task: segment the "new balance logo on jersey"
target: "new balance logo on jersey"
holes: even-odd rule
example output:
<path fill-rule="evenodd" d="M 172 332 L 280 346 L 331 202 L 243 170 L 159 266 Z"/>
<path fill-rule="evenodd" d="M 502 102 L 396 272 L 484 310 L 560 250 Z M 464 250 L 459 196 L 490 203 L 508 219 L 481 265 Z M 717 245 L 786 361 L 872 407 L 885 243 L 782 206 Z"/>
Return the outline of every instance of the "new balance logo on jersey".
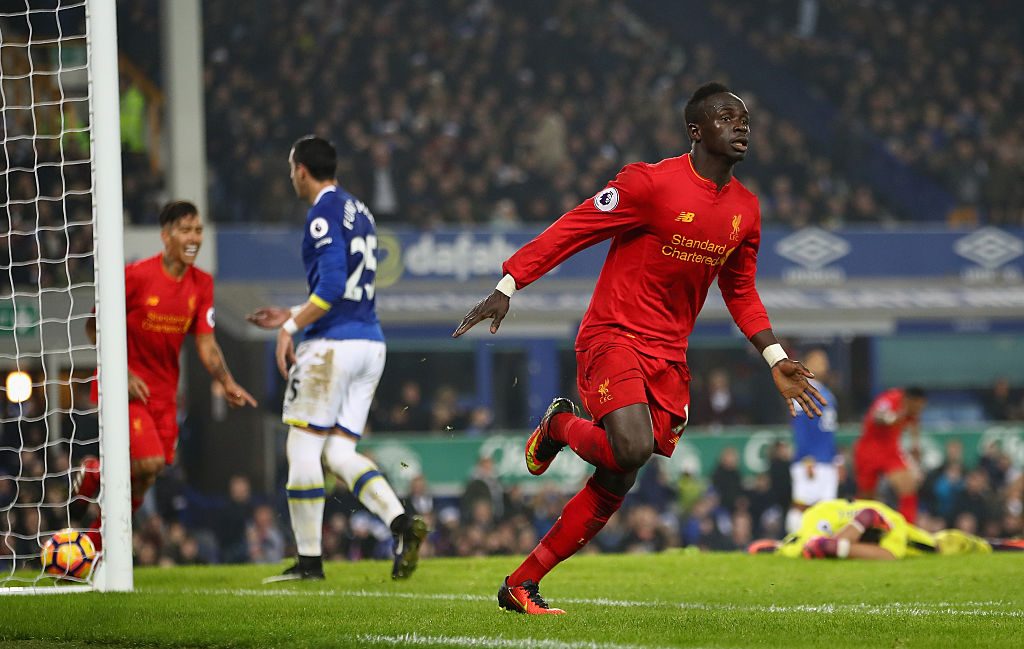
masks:
<path fill-rule="evenodd" d="M 687 223 L 693 222 L 695 218 L 695 213 L 691 212 L 682 211 L 675 219 L 676 222 L 680 222 Z"/>

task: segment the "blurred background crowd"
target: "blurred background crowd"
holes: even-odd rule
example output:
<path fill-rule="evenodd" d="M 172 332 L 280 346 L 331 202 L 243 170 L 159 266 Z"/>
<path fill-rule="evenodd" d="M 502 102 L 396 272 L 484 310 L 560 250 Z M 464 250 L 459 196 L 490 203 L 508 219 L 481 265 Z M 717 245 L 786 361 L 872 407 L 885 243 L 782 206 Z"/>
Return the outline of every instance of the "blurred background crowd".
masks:
<path fill-rule="evenodd" d="M 752 109 L 753 146 L 737 175 L 760 197 L 765 225 L 833 226 L 922 220 L 956 223 L 1024 224 L 1024 114 L 1024 37 L 1011 2 L 804 2 L 746 0 L 710 8 L 715 29 L 681 35 L 645 12 L 643 3 L 564 0 L 505 3 L 488 0 L 450 0 L 443 2 L 308 0 L 299 3 L 243 4 L 203 3 L 210 218 L 216 221 L 294 221 L 301 214 L 288 185 L 285 153 L 299 132 L 327 134 L 339 145 L 341 181 L 369 204 L 382 223 L 428 228 L 490 223 L 497 227 L 549 222 L 594 193 L 627 162 L 676 156 L 689 149 L 680 111 L 694 88 L 710 78 L 735 87 Z M 158 158 L 156 135 L 147 130 L 146 112 L 159 108 L 161 72 L 153 42 L 158 39 L 156 0 L 120 5 L 121 46 L 128 71 L 122 102 L 134 117 L 124 135 L 126 156 L 136 161 L 125 175 L 127 218 L 134 223 L 152 222 L 162 199 L 157 175 L 142 161 Z M 749 90 L 767 70 L 797 81 L 815 110 L 800 116 L 770 108 L 787 100 Z M 913 194 L 930 191 L 936 179 L 949 191 L 946 213 L 912 214 Z M 900 166 L 912 183 L 899 191 L 867 172 L 884 164 Z M 729 66 L 737 47 L 749 47 L 751 66 Z"/>
<path fill-rule="evenodd" d="M 740 472 L 740 449 L 727 445 L 706 473 L 683 472 L 678 479 L 668 479 L 663 457 L 645 467 L 624 505 L 586 551 L 603 552 L 655 552 L 680 546 L 707 550 L 742 550 L 755 538 L 782 538 L 791 495 L 790 466 L 794 460 L 791 444 L 783 438 L 767 449 L 767 470 L 750 476 Z M 136 562 L 142 566 L 211 563 L 272 563 L 294 555 L 283 485 L 270 495 L 260 493 L 245 475 L 230 475 L 224 494 L 208 494 L 191 485 L 181 464 L 166 468 L 137 515 L 134 536 Z M 414 477 L 400 494 L 407 507 L 425 516 L 432 530 L 425 550 L 426 556 L 471 556 L 528 553 L 551 525 L 580 485 L 545 482 L 538 486 L 499 479 L 492 456 L 481 455 L 460 493 L 437 494 L 422 475 Z M 23 402 L 21 423 L 6 423 L 0 434 L 0 475 L 20 475 L 19 481 L 0 477 L 0 546 L 24 558 L 38 553 L 39 536 L 74 523 L 66 509 L 73 468 L 85 454 L 97 453 L 95 409 L 84 386 L 73 397 L 76 410 L 88 414 L 72 415 L 74 442 L 48 443 L 42 398 Z M 1000 446 L 988 443 L 975 462 L 965 465 L 963 444 L 952 439 L 943 450 L 941 463 L 924 472 L 919 525 L 932 531 L 952 526 L 989 537 L 1012 537 L 1024 534 L 1024 475 Z M 375 517 L 367 512 L 340 481 L 328 487 L 324 529 L 325 557 L 342 560 L 390 558 L 392 533 Z M 840 468 L 840 497 L 855 497 L 850 450 L 841 446 L 835 462 Z M 11 552 L 0 552 L 0 570 L 10 568 Z M 1002 412 L 1024 421 L 1021 410 Z M 277 475 L 287 475 L 282 464 Z"/>

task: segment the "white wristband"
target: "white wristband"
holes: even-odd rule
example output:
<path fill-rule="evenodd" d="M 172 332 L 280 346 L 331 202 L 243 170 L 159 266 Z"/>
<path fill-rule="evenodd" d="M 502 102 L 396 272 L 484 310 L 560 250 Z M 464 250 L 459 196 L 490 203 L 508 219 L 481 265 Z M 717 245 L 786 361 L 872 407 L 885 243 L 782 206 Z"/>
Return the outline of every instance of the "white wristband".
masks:
<path fill-rule="evenodd" d="M 498 283 L 494 289 L 511 298 L 515 291 L 517 290 L 515 280 L 510 274 L 506 274 Z"/>
<path fill-rule="evenodd" d="M 769 367 L 773 367 L 782 360 L 788 358 L 781 344 L 776 343 L 766 347 L 762 352 L 762 355 L 769 366 Z"/>
<path fill-rule="evenodd" d="M 837 558 L 844 559 L 848 557 L 851 549 L 851 544 L 850 540 L 843 538 L 839 538 L 837 542 L 836 554 Z"/>
<path fill-rule="evenodd" d="M 282 329 L 290 335 L 294 335 L 298 330 L 298 326 L 294 318 L 290 318 L 282 325 Z"/>

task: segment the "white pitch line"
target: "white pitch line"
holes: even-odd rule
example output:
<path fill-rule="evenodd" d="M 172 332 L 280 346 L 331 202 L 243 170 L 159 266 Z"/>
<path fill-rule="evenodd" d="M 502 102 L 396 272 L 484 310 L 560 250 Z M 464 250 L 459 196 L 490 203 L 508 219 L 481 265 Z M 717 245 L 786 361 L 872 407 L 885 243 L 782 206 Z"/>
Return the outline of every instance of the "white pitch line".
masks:
<path fill-rule="evenodd" d="M 519 638 L 515 639 L 489 636 L 435 636 L 408 633 L 399 635 L 361 634 L 356 637 L 365 644 L 405 647 L 416 646 L 452 646 L 474 648 L 519 649 L 659 649 L 658 647 L 587 641 L 574 641 L 570 642 L 548 639 Z"/>
<path fill-rule="evenodd" d="M 622 600 L 599 598 L 569 598 L 557 598 L 558 603 L 591 605 L 621 608 L 644 607 L 672 607 L 684 610 L 791 614 L 796 613 L 844 613 L 891 617 L 896 615 L 1024 618 L 1024 609 L 1000 610 L 993 607 L 1014 605 L 1002 601 L 936 602 L 896 602 L 889 604 L 825 604 L 755 605 L 688 602 L 673 602 L 662 600 Z M 185 592 L 197 594 L 228 595 L 247 597 L 287 596 L 300 597 L 318 596 L 455 601 L 493 601 L 494 597 L 464 593 L 419 593 L 361 590 L 298 590 L 276 588 L 272 589 L 190 589 Z M 184 592 L 174 589 L 141 589 L 142 592 L 175 593 Z"/>

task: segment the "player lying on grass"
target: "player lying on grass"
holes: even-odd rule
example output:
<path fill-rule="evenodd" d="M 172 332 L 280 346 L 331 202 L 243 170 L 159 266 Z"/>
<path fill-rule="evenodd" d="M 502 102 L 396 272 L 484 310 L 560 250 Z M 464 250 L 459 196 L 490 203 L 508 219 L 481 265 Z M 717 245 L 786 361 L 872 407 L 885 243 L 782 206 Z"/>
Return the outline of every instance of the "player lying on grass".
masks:
<path fill-rule="evenodd" d="M 814 559 L 841 558 L 891 560 L 931 553 L 947 555 L 989 553 L 993 551 L 1024 551 L 1024 540 L 985 539 L 954 529 L 942 530 L 934 534 L 907 522 L 901 514 L 879 501 L 835 499 L 817 504 L 805 511 L 799 530 L 781 540 L 758 540 L 749 546 L 749 553 L 775 552 L 790 558 L 802 557 Z"/>

